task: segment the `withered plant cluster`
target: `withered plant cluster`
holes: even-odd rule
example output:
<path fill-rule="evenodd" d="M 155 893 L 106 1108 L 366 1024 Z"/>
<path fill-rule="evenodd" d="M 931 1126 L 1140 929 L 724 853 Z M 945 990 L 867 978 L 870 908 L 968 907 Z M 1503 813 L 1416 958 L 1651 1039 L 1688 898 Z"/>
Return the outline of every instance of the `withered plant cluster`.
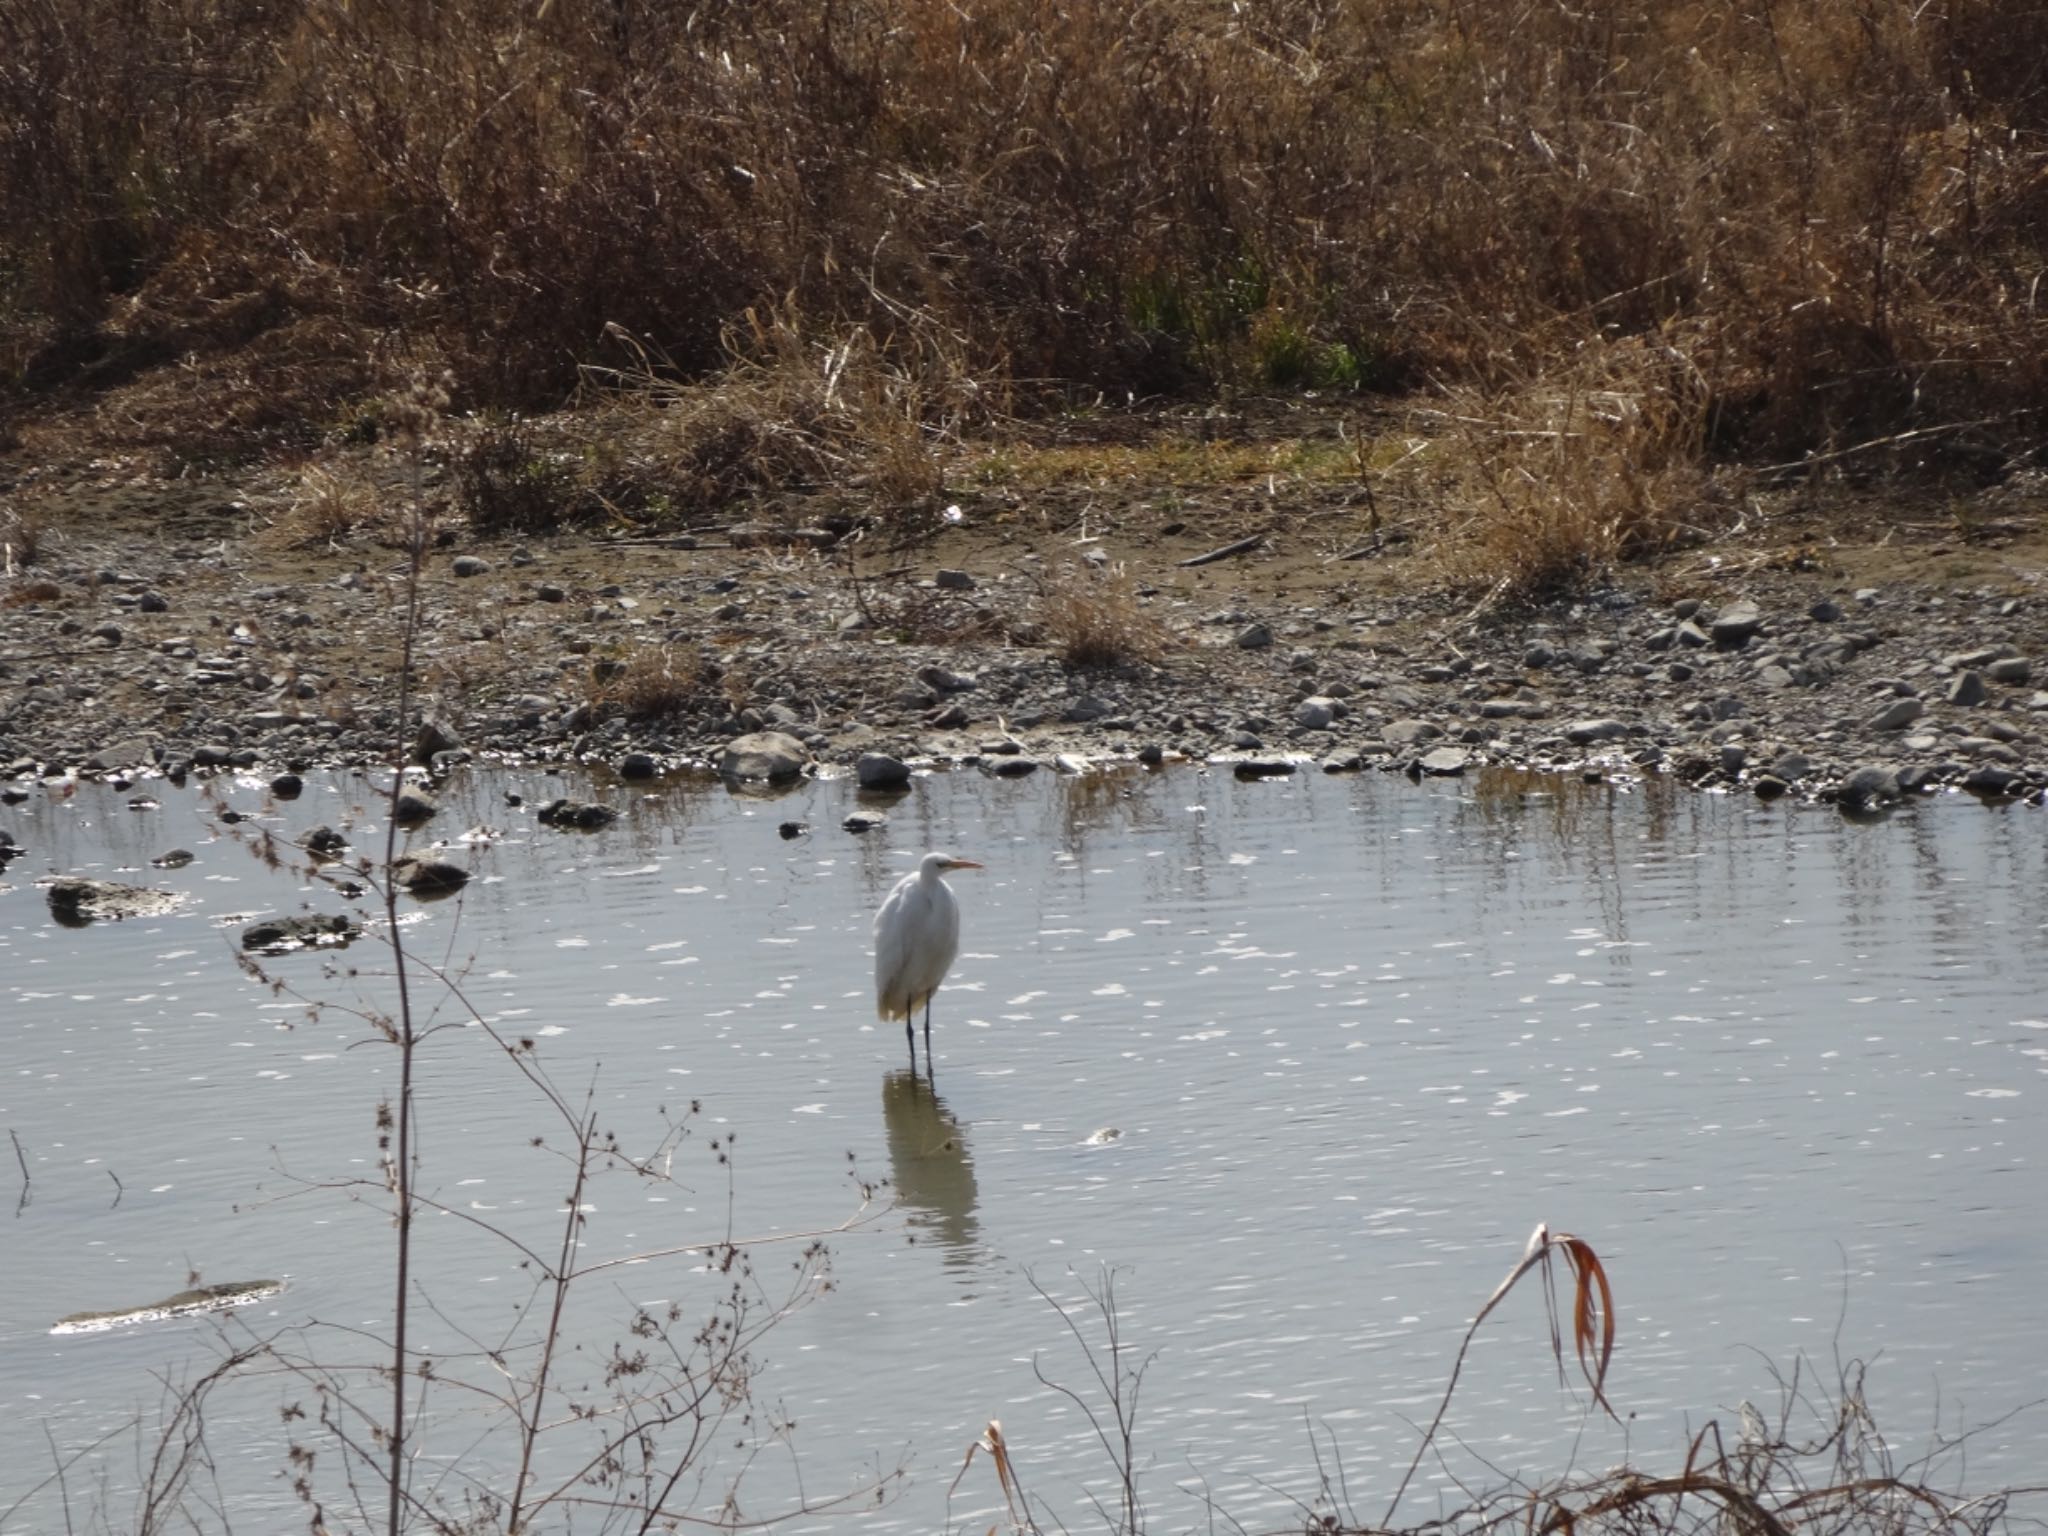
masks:
<path fill-rule="evenodd" d="M 1078 388 L 1119 397 L 1227 383 L 1385 388 L 1427 380 L 1499 389 L 1635 365 L 1642 391 L 1675 374 L 1687 380 L 1682 437 L 1705 451 L 1781 459 L 1928 428 L 1957 453 L 2000 453 L 2039 423 L 2048 353 L 2040 280 L 2048 247 L 2048 13 L 2030 0 L 1584 0 L 1289 0 L 1132 5 L 1122 0 L 444 0 L 0 0 L 0 375 L 16 398 L 108 388 L 176 362 L 184 434 L 228 440 L 348 424 L 377 381 L 427 361 L 454 369 L 456 407 L 552 407 L 592 366 L 622 367 L 650 354 L 681 379 L 798 348 L 818 368 L 853 334 L 862 360 L 903 381 L 887 414 L 909 417 Z"/>

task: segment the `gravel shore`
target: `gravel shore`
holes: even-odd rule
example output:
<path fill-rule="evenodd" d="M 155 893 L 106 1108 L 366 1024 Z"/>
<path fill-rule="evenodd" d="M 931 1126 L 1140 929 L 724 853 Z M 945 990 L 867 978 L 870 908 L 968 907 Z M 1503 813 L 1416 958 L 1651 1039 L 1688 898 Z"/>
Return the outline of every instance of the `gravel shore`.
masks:
<path fill-rule="evenodd" d="M 1485 614 L 1389 575 L 1332 586 L 1325 561 L 1288 563 L 1285 534 L 1193 571 L 1158 538 L 1091 539 L 1130 573 L 1134 601 L 1164 639 L 1157 663 L 1070 670 L 1045 632 L 1041 548 L 953 528 L 878 581 L 806 529 L 791 537 L 754 528 L 660 541 L 480 540 L 451 525 L 427 558 L 417 655 L 426 762 L 447 769 L 468 754 L 601 763 L 636 777 L 697 765 L 753 774 L 845 769 L 882 784 L 920 760 L 1015 773 L 1121 759 L 1222 758 L 1246 773 L 1370 769 L 1454 775 L 1492 763 L 1584 772 L 1674 774 L 1698 786 L 1878 803 L 1950 786 L 2040 804 L 2048 772 L 2048 602 L 2023 564 L 1941 573 L 1939 560 L 1893 561 L 1890 579 L 1863 586 L 1844 561 L 1743 559 L 1684 584 L 1646 570 L 1547 611 Z M 387 546 L 287 547 L 265 540 L 260 508 L 219 485 L 170 484 L 101 499 L 100 512 L 6 582 L 0 617 L 0 779 L 239 768 L 276 773 L 389 760 L 404 593 L 402 557 Z M 768 757 L 742 761 L 729 746 L 765 732 Z"/>

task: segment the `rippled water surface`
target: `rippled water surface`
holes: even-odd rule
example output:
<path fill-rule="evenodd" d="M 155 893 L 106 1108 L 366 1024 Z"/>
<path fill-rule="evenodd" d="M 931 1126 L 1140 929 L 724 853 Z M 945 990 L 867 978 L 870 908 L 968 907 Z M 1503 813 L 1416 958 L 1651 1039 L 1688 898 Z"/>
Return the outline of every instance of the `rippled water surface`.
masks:
<path fill-rule="evenodd" d="M 1189 769 L 1073 778 L 926 777 L 865 840 L 837 830 L 857 795 L 842 781 L 756 802 L 697 786 L 599 790 L 626 814 L 596 835 L 547 831 L 502 793 L 560 794 L 565 781 L 485 773 L 449 789 L 431 837 L 488 824 L 500 837 L 451 851 L 479 876 L 459 900 L 409 905 L 411 941 L 634 1148 L 700 1105 L 668 1187 L 612 1179 L 587 1195 L 592 1256 L 834 1227 L 858 1214 L 860 1181 L 886 1182 L 864 1220 L 831 1241 L 830 1285 L 761 1339 L 757 1396 L 796 1427 L 747 1476 L 749 1514 L 826 1498 L 905 1461 L 910 1479 L 864 1529 L 986 1528 L 1001 1499 L 984 1461 L 946 1490 L 986 1420 L 999 1418 L 1030 1489 L 1079 1530 L 1110 1470 L 1087 1420 L 1044 1379 L 1094 1391 L 1087 1361 L 1040 1287 L 1097 1338 L 1084 1293 L 1113 1265 L 1129 1364 L 1150 1360 L 1137 1430 L 1153 1529 L 1208 1528 L 1204 1496 L 1254 1528 L 1285 1526 L 1336 1448 L 1358 1512 L 1377 1518 L 1435 1404 L 1463 1328 L 1541 1220 L 1590 1239 L 1615 1277 L 1620 1342 L 1610 1386 L 1626 1429 L 1591 1419 L 1552 1367 L 1537 1291 L 1516 1295 L 1480 1338 L 1413 1516 L 1428 1512 L 1452 1475 L 1476 1484 L 1637 1459 L 1671 1471 L 1705 1415 L 1776 1396 L 1762 1357 L 1872 1355 L 1871 1396 L 1903 1447 L 2031 1403 L 2048 1368 L 2048 997 L 2043 935 L 2048 850 L 2039 816 L 1949 800 L 1867 825 L 1822 810 L 1508 776 L 1420 784 L 1376 776 L 1255 782 Z M 342 903 L 247 848 L 260 831 L 379 822 L 368 779 L 337 778 L 276 806 L 255 781 L 194 791 L 39 793 L 0 819 L 29 849 L 0 887 L 0 1123 L 20 1137 L 30 1198 L 2 1222 L 0 1510 L 49 1473 L 54 1457 L 158 1410 L 159 1385 L 207 1362 L 218 1316 L 53 1337 L 59 1316 L 154 1301 L 202 1281 L 288 1280 L 232 1325 L 264 1332 L 314 1319 L 380 1331 L 391 1314 L 387 1226 L 331 1183 L 376 1172 L 376 1106 L 394 1067 L 359 1017 L 307 1003 L 382 998 L 378 944 L 268 962 L 286 992 L 237 967 L 235 938 L 248 916 Z M 568 1191 L 541 1107 L 459 1008 L 428 987 L 439 1022 L 421 1060 L 424 1181 L 456 1215 L 423 1223 L 424 1337 L 512 1312 L 528 1282 L 470 1215 L 540 1238 Z M 869 916 L 918 851 L 941 845 L 989 866 L 957 875 L 965 950 L 936 1009 L 937 1089 L 909 1078 L 902 1033 L 872 1017 Z M 283 1507 L 275 1383 L 224 1400 L 210 1429 L 222 1487 L 240 1508 Z M 673 1300 L 697 1317 L 723 1282 L 687 1254 L 605 1274 L 585 1348 L 605 1347 L 633 1306 Z M 51 870 L 127 879 L 188 893 L 173 916 L 59 927 L 33 880 Z M 2033 1409 L 1973 1445 L 1972 1482 L 2021 1478 L 2048 1461 L 2048 1414 Z M 73 1500 L 128 1497 L 136 1453 L 119 1435 L 70 1473 Z M 781 1295 L 800 1243 L 752 1250 L 764 1294 Z M 176 844 L 198 857 L 175 872 L 146 862 Z M 19 1518 L 47 1529 L 54 1489 Z"/>

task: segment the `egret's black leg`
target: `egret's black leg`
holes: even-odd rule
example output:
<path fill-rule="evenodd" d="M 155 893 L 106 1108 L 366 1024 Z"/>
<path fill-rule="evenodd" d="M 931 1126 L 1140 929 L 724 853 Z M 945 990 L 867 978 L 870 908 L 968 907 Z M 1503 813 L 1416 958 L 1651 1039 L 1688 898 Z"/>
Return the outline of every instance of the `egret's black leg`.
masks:
<path fill-rule="evenodd" d="M 906 1039 L 909 1047 L 913 1073 L 916 1067 L 916 1043 L 914 1019 L 914 1011 L 906 1012 Z"/>
<path fill-rule="evenodd" d="M 931 1001 L 928 996 L 926 1004 L 924 1023 L 924 1030 L 927 1070 L 935 1073 L 934 1061 L 932 1051 L 930 1031 L 931 1023 Z"/>

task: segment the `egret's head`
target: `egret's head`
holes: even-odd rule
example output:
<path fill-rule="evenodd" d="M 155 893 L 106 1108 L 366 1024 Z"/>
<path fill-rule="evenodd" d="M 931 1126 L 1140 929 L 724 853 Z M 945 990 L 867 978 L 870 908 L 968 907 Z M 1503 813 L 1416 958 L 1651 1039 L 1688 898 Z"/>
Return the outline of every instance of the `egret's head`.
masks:
<path fill-rule="evenodd" d="M 934 851 L 925 855 L 920 864 L 921 873 L 929 877 L 935 877 L 944 872 L 962 869 L 979 869 L 985 867 L 976 861 L 957 857 L 945 852 Z"/>

